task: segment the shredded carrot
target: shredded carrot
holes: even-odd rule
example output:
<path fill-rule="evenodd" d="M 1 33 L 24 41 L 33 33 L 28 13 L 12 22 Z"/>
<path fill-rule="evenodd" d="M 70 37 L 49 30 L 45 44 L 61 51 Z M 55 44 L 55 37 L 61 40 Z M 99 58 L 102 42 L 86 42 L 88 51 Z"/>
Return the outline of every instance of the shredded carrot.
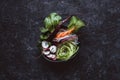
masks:
<path fill-rule="evenodd" d="M 58 33 L 55 38 L 58 38 L 63 37 L 70 34 L 74 31 L 75 28 L 74 27 L 66 31 Z"/>

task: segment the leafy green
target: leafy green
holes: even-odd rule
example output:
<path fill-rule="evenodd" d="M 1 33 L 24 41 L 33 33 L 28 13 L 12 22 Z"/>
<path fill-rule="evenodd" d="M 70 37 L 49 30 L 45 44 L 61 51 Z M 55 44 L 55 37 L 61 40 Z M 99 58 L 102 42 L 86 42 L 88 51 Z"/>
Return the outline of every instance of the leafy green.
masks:
<path fill-rule="evenodd" d="M 42 40 L 44 40 L 48 38 L 48 35 L 42 34 L 40 36 L 41 41 Z"/>
<path fill-rule="evenodd" d="M 78 46 L 73 44 L 72 41 L 68 41 L 60 45 L 57 51 L 57 59 L 64 60 L 65 60 L 65 61 L 69 59 L 77 52 L 79 47 Z"/>
<path fill-rule="evenodd" d="M 47 28 L 42 27 L 41 29 L 40 27 L 40 31 L 43 33 L 45 33 L 49 31 Z"/>
<path fill-rule="evenodd" d="M 57 26 L 62 18 L 60 17 L 62 16 L 60 16 L 56 13 L 52 13 L 47 17 L 46 17 L 44 21 L 45 25 L 45 29 L 47 29 L 51 32 L 53 32 L 54 28 L 55 30 L 56 24 Z"/>
<path fill-rule="evenodd" d="M 85 23 L 81 20 L 78 18 L 74 16 L 72 16 L 69 24 L 67 27 L 70 28 L 75 27 L 75 31 L 76 31 L 82 27 L 85 26 Z"/>
<path fill-rule="evenodd" d="M 53 32 L 56 26 L 57 25 L 58 25 L 61 19 L 61 15 L 60 17 L 57 13 L 52 13 L 47 17 L 46 17 L 44 21 L 45 25 L 45 27 L 40 28 L 41 33 L 42 33 L 40 37 L 41 40 L 44 40 L 48 38 L 48 35 L 51 34 L 47 32 Z"/>

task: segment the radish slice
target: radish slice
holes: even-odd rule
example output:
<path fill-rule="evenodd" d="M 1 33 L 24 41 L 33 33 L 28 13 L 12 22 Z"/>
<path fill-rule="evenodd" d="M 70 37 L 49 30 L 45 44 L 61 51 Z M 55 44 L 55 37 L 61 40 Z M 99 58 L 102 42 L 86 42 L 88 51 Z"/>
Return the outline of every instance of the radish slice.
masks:
<path fill-rule="evenodd" d="M 50 54 L 46 56 L 49 58 L 53 58 L 51 57 L 54 55 Z"/>
<path fill-rule="evenodd" d="M 56 56 L 57 55 L 52 54 L 52 55 L 53 60 Z"/>
<path fill-rule="evenodd" d="M 48 48 L 49 47 L 49 43 L 46 41 L 42 41 L 42 47 L 44 48 Z"/>
<path fill-rule="evenodd" d="M 55 53 L 57 51 L 57 47 L 54 45 L 53 45 L 49 48 L 52 53 Z"/>
<path fill-rule="evenodd" d="M 50 54 L 50 51 L 43 51 L 43 54 L 46 55 Z"/>
<path fill-rule="evenodd" d="M 56 55 L 52 54 L 50 54 L 46 56 L 51 59 L 56 60 Z"/>

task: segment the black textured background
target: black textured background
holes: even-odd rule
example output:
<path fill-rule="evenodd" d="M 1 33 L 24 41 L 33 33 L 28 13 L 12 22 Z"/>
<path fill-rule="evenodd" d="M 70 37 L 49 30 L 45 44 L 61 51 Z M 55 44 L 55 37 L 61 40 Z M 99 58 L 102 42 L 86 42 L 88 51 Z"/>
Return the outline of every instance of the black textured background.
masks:
<path fill-rule="evenodd" d="M 0 0 L 0 80 L 120 80 L 120 0 Z M 76 58 L 71 61 L 67 63 L 50 63 L 46 61 L 42 58 L 37 59 L 36 60 L 34 56 L 38 56 L 39 55 L 39 51 L 37 47 L 36 47 L 38 39 L 40 34 L 39 30 L 40 26 L 43 26 L 43 20 L 50 12 L 56 12 L 60 14 L 64 17 L 70 14 L 75 14 L 80 17 L 80 18 L 86 22 L 86 27 L 80 30 L 81 47 L 80 48 L 79 53 Z"/>

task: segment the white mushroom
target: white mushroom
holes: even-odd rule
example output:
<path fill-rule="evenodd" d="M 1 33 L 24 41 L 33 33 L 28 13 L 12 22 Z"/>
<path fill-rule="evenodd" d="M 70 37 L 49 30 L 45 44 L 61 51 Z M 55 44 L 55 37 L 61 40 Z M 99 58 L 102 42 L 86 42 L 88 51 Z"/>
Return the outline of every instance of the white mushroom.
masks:
<path fill-rule="evenodd" d="M 50 46 L 49 50 L 50 48 L 50 52 L 55 53 L 57 51 L 57 47 L 55 45 L 51 45 L 53 46 Z"/>
<path fill-rule="evenodd" d="M 42 47 L 44 48 L 48 48 L 49 47 L 49 43 L 46 41 L 42 41 Z"/>

